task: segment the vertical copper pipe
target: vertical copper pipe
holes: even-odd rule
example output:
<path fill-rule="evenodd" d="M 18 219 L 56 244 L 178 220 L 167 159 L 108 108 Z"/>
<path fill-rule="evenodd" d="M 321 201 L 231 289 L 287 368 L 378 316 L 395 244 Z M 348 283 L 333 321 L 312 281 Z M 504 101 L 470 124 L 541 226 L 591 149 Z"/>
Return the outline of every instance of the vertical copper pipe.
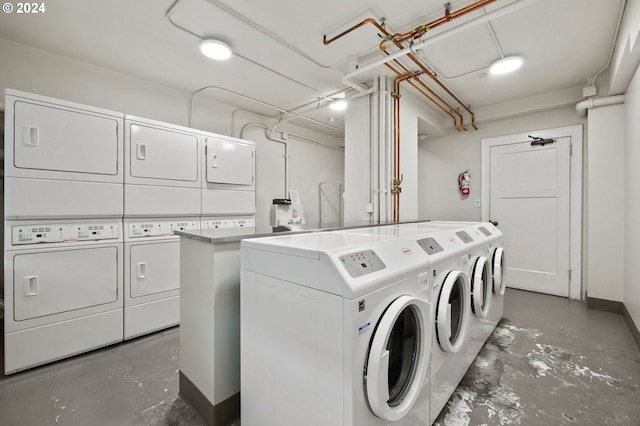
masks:
<path fill-rule="evenodd" d="M 407 57 L 413 61 L 421 70 L 425 74 L 431 78 L 435 82 L 460 105 L 471 114 L 473 127 L 477 129 L 475 125 L 475 116 L 469 107 L 468 107 L 454 94 L 432 73 L 412 54 L 407 54 Z M 459 130 L 467 130 L 464 125 L 464 118 L 457 110 L 451 109 L 459 115 L 461 121 L 460 123 L 460 127 L 455 126 Z M 383 42 L 380 43 L 379 47 L 385 54 L 389 55 Z M 400 42 L 392 41 L 396 46 L 401 49 L 405 47 Z M 399 63 L 397 59 L 393 60 L 397 63 Z M 443 100 L 441 101 L 444 102 L 449 106 L 451 106 Z M 428 86 L 422 85 L 426 88 Z M 435 93 L 429 89 L 430 92 Z"/>
<path fill-rule="evenodd" d="M 393 83 L 393 90 L 392 94 L 393 100 L 393 158 L 392 190 L 393 198 L 393 221 L 394 223 L 398 221 L 398 209 L 399 195 L 396 190 L 396 182 L 399 171 L 399 161 L 398 163 L 399 152 L 398 147 L 400 134 L 399 133 L 399 120 L 398 120 L 400 113 L 399 89 L 398 76 Z"/>
<path fill-rule="evenodd" d="M 418 76 L 429 71 L 422 67 L 423 71 L 419 73 L 413 73 L 396 59 L 392 60 L 406 73 L 404 74 L 410 78 L 415 79 L 423 88 L 440 101 L 439 103 L 430 96 L 410 82 L 409 83 L 433 103 L 453 118 L 455 128 L 458 130 L 467 130 L 464 127 L 464 118 L 456 109 L 424 83 Z M 403 75 L 388 63 L 384 64 L 397 75 L 400 76 Z M 389 55 L 384 45 L 385 41 L 383 40 L 380 44 L 380 48 L 385 54 Z M 453 112 L 460 118 L 460 125 L 458 125 L 456 120 L 452 113 Z M 450 109 L 448 110 L 445 109 L 440 103 L 441 103 Z"/>

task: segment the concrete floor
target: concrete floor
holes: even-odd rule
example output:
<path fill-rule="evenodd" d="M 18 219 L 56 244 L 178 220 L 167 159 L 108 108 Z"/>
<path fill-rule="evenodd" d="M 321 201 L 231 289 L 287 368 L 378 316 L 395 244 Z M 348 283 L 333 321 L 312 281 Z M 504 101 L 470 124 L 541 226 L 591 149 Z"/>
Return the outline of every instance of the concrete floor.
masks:
<path fill-rule="evenodd" d="M 640 355 L 621 316 L 616 314 L 586 309 L 584 304 L 566 299 L 509 289 L 506 294 L 504 317 L 436 421 L 436 425 L 607 425 L 640 425 Z M 6 377 L 0 375 L 0 426 L 61 425 L 107 425 L 199 426 L 203 424 L 178 396 L 179 330 L 176 328 Z"/>

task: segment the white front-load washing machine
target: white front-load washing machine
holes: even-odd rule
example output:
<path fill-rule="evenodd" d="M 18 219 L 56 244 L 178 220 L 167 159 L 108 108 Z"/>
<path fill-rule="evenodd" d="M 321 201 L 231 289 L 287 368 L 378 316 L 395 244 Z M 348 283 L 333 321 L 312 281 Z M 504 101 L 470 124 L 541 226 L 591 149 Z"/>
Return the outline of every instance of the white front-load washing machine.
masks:
<path fill-rule="evenodd" d="M 430 415 L 428 398 L 420 398 L 427 386 L 433 316 L 430 303 L 418 294 L 428 289 L 430 273 L 424 269 L 428 257 L 414 241 L 389 235 L 335 231 L 242 240 L 241 298 L 241 417 L 243 425 L 379 425 L 396 424 L 405 425 L 426 424 Z"/>
<path fill-rule="evenodd" d="M 467 265 L 467 273 L 469 280 L 471 314 L 469 318 L 468 336 L 466 340 L 472 351 L 478 353 L 495 327 L 495 323 L 491 324 L 488 320 L 490 309 L 492 285 L 487 234 L 481 233 L 480 228 L 490 234 L 482 222 L 435 221 L 428 223 L 428 226 L 451 230 L 465 245 L 469 259 Z"/>
<path fill-rule="evenodd" d="M 506 280 L 504 279 L 505 261 L 502 239 L 503 234 L 496 226 L 489 222 L 466 222 L 463 231 L 468 238 L 468 245 L 470 255 L 469 272 L 474 300 L 472 307 L 474 314 L 478 313 L 481 315 L 474 315 L 480 336 L 485 343 L 493 330 L 502 317 L 504 305 L 504 295 L 506 287 Z M 476 293 L 473 289 L 477 286 L 480 290 L 478 296 L 483 295 L 475 299 Z M 484 300 L 485 304 L 481 305 Z"/>
<path fill-rule="evenodd" d="M 413 238 L 429 258 L 431 299 L 433 310 L 432 320 L 433 330 L 430 371 L 430 416 L 427 424 L 432 423 L 443 408 L 471 364 L 476 354 L 469 342 L 469 328 L 471 317 L 471 300 L 470 283 L 468 275 L 468 257 L 466 245 L 456 234 L 455 229 L 429 229 L 425 224 Z"/>

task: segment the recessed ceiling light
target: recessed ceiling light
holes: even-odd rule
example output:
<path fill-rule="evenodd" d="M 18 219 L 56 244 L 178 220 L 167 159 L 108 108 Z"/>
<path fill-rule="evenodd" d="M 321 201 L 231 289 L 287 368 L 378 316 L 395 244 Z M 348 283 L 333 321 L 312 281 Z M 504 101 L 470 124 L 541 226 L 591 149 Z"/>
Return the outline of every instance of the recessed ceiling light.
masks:
<path fill-rule="evenodd" d="M 329 104 L 329 108 L 335 111 L 342 111 L 346 109 L 347 107 L 347 102 L 344 100 L 334 100 Z"/>
<path fill-rule="evenodd" d="M 225 43 L 221 41 L 217 40 L 209 39 L 205 39 L 200 44 L 200 51 L 206 56 L 212 59 L 219 60 L 225 60 L 230 58 L 232 52 L 230 47 Z"/>
<path fill-rule="evenodd" d="M 522 65 L 523 61 L 522 57 L 516 56 L 503 58 L 493 63 L 490 68 L 490 73 L 494 75 L 499 75 L 509 73 L 518 69 Z"/>

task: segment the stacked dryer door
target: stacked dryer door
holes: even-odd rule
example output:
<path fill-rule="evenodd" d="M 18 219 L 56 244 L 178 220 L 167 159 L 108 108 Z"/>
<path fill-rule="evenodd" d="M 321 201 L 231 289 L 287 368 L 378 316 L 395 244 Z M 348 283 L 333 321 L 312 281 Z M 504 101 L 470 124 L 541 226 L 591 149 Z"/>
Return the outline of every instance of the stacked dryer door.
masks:
<path fill-rule="evenodd" d="M 196 229 L 200 227 L 201 201 L 201 153 L 199 133 L 191 129 L 132 116 L 125 116 L 125 162 L 124 195 L 125 257 L 125 306 L 125 339 L 179 324 L 179 271 L 180 267 L 179 250 L 179 237 L 173 237 L 173 229 Z"/>
<path fill-rule="evenodd" d="M 174 230 L 191 230 L 200 228 L 199 219 L 193 218 L 157 218 L 142 220 L 135 218 L 124 218 L 124 255 L 126 261 L 124 267 L 125 286 L 124 291 L 124 338 L 128 339 L 157 330 L 177 325 L 180 318 L 179 306 L 180 280 L 180 237 L 174 234 Z"/>
<path fill-rule="evenodd" d="M 123 117 L 118 113 L 8 89 L 5 98 L 5 290 L 5 372 L 10 373 L 122 340 L 122 245 L 121 220 L 123 209 L 122 135 Z"/>
<path fill-rule="evenodd" d="M 255 213 L 255 147 L 253 142 L 209 133 L 202 133 L 202 165 L 203 171 L 201 200 L 202 206 L 202 215 L 205 220 L 221 217 L 238 216 L 242 215 L 252 217 Z"/>
<path fill-rule="evenodd" d="M 12 90 L 6 90 L 5 105 L 5 219 L 60 218 L 121 217 L 123 209 L 122 192 L 123 174 L 121 168 L 122 160 L 122 114 Z"/>

